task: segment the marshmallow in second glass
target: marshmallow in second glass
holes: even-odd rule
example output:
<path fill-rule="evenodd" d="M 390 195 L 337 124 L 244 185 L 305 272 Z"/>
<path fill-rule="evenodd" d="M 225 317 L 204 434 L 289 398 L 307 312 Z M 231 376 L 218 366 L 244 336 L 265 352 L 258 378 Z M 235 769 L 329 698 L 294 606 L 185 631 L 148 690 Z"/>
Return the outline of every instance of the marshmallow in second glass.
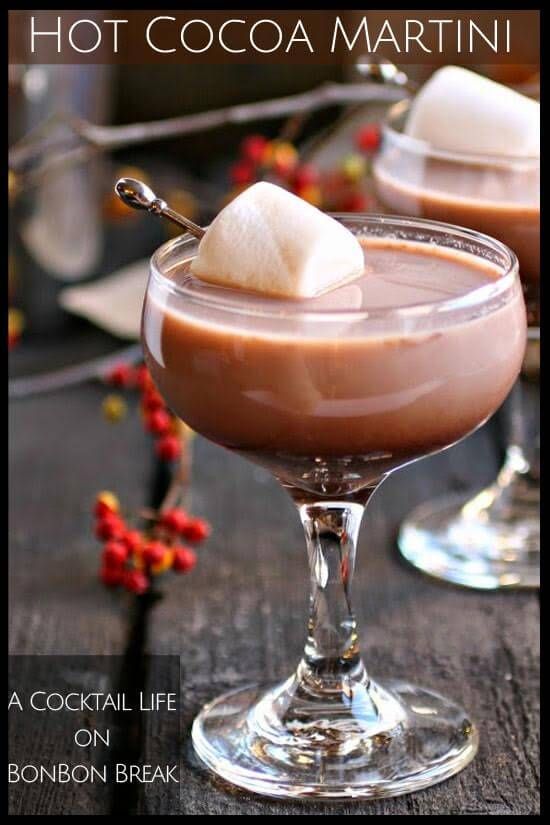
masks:
<path fill-rule="evenodd" d="M 518 157 L 540 156 L 540 104 L 526 96 L 476 73 L 456 66 L 446 66 L 436 71 L 413 100 L 405 129 L 406 135 L 426 142 L 438 150 L 468 154 L 509 156 Z"/>

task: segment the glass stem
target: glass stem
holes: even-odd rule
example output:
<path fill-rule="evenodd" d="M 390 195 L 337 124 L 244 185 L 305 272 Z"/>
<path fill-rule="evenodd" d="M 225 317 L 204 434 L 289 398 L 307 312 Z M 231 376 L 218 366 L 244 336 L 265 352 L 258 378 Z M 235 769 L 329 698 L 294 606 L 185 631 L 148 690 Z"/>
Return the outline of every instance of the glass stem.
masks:
<path fill-rule="evenodd" d="M 514 387 L 502 408 L 505 421 L 506 453 L 504 465 L 499 475 L 498 482 L 500 486 L 505 487 L 511 483 L 515 476 L 523 477 L 527 481 L 538 484 L 540 472 L 539 467 L 539 436 L 540 430 L 539 387 L 538 382 L 522 375 Z"/>
<path fill-rule="evenodd" d="M 354 569 L 358 534 L 366 502 L 330 501 L 320 501 L 297 504 L 305 533 L 310 571 L 310 605 L 307 638 L 303 658 L 298 669 L 298 678 L 325 691 L 346 691 L 351 682 L 366 681 L 366 673 L 360 654 L 356 620 L 351 603 L 351 586 Z"/>

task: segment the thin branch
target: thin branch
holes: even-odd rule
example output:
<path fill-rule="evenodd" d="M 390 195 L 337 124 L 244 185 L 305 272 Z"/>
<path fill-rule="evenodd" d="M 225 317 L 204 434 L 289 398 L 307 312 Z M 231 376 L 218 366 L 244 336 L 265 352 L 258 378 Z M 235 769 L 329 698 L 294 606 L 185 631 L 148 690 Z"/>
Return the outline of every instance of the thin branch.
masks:
<path fill-rule="evenodd" d="M 378 100 L 386 100 L 403 96 L 403 91 L 398 89 L 390 91 L 389 87 L 374 84 L 354 83 L 344 84 L 328 83 L 303 93 L 270 100 L 232 106 L 191 115 L 186 115 L 163 120 L 132 124 L 125 126 L 100 126 L 81 121 L 80 126 L 80 135 L 92 143 L 107 149 L 114 149 L 121 146 L 169 138 L 217 128 L 223 125 L 244 123 L 258 119 L 271 119 L 309 111 L 309 112 L 332 105 L 343 105 Z"/>
<path fill-rule="evenodd" d="M 90 379 L 102 377 L 109 369 L 121 361 L 136 362 L 142 357 L 142 349 L 141 344 L 133 344 L 107 356 L 96 358 L 89 361 L 46 373 L 11 379 L 8 384 L 8 394 L 10 399 L 20 399 L 41 393 L 50 392 L 78 384 Z"/>
<path fill-rule="evenodd" d="M 178 463 L 177 468 L 174 473 L 167 491 L 159 509 L 163 511 L 182 505 L 188 508 L 190 504 L 190 489 L 192 458 L 192 436 L 186 425 L 178 419 L 177 421 L 178 433 L 181 443 L 181 454 Z"/>
<path fill-rule="evenodd" d="M 216 129 L 224 125 L 241 124 L 260 119 L 300 116 L 331 105 L 355 105 L 372 101 L 393 101 L 403 96 L 403 90 L 390 86 L 362 83 L 327 83 L 306 92 L 270 100 L 232 106 L 204 112 L 155 121 L 118 126 L 100 126 L 70 115 L 58 116 L 51 125 L 64 125 L 70 127 L 70 134 L 55 141 L 42 139 L 34 143 L 25 138 L 12 147 L 9 153 L 9 167 L 20 176 L 19 184 L 29 182 L 67 164 L 84 161 L 93 153 L 118 149 L 122 147 Z M 35 168 L 25 169 L 34 157 L 39 165 Z M 74 146 L 76 136 L 82 141 L 81 145 Z"/>

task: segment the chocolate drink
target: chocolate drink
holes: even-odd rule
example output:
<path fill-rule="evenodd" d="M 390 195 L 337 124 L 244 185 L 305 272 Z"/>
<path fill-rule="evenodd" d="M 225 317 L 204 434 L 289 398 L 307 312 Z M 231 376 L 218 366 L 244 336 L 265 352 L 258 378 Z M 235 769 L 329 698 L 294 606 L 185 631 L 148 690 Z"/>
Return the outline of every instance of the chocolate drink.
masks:
<path fill-rule="evenodd" d="M 379 199 L 388 213 L 427 218 L 466 227 L 495 237 L 514 250 L 520 262 L 520 275 L 531 293 L 537 289 L 540 273 L 540 174 L 538 165 L 528 160 L 479 163 L 440 159 L 391 146 L 381 152 L 374 165 L 373 170 Z"/>
<path fill-rule="evenodd" d="M 446 301 L 472 295 L 479 287 L 489 287 L 503 275 L 497 265 L 446 247 L 408 241 L 364 237 L 365 273 L 358 279 L 318 298 L 301 302 L 277 300 L 203 284 L 189 273 L 190 259 L 178 262 L 169 275 L 180 291 L 171 295 L 153 274 L 143 313 L 143 334 L 147 363 L 159 388 L 177 414 L 197 432 L 270 468 L 283 482 L 322 494 L 348 493 L 370 484 L 397 466 L 455 442 L 481 424 L 501 404 L 518 374 L 525 347 L 525 309 L 517 281 L 511 297 L 462 320 Z"/>

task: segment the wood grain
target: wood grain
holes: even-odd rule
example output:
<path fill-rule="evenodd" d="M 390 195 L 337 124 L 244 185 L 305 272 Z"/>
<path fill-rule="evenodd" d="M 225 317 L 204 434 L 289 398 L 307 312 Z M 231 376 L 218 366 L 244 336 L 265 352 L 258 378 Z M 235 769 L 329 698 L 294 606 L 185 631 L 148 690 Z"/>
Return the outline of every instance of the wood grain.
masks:
<path fill-rule="evenodd" d="M 201 551 L 200 564 L 189 577 L 167 579 L 164 598 L 149 614 L 145 643 L 151 653 L 178 653 L 182 663 L 182 764 L 180 810 L 174 810 L 174 799 L 155 783 L 139 796 L 131 813 L 171 815 L 352 814 L 538 814 L 538 676 L 539 672 L 538 597 L 535 593 L 480 593 L 441 585 L 406 566 L 396 554 L 395 537 L 399 521 L 416 504 L 449 489 L 460 489 L 492 479 L 499 460 L 493 428 L 487 427 L 460 446 L 404 470 L 387 481 L 373 499 L 361 535 L 354 596 L 367 666 L 375 677 L 403 677 L 441 691 L 464 705 L 480 727 L 481 743 L 478 757 L 462 774 L 440 785 L 413 795 L 378 802 L 345 804 L 281 803 L 241 793 L 213 779 L 197 765 L 189 744 L 189 725 L 201 704 L 225 689 L 252 680 L 268 681 L 286 677 L 300 655 L 306 614 L 306 560 L 299 523 L 289 498 L 265 472 L 197 438 L 192 509 L 212 521 L 215 533 Z M 10 446 L 10 651 L 15 654 L 123 654 L 132 625 L 126 599 L 104 591 L 96 581 L 98 547 L 91 535 L 89 510 L 96 491 L 106 487 L 115 489 L 127 507 L 135 509 L 150 498 L 154 471 L 151 445 L 134 410 L 123 423 L 110 427 L 99 414 L 104 388 L 88 385 L 11 404 Z M 27 798 L 25 813 L 38 814 L 84 813 L 87 799 L 50 795 L 43 790 Z M 165 724 L 152 731 L 150 753 L 167 762 L 178 738 L 178 725 Z"/>

